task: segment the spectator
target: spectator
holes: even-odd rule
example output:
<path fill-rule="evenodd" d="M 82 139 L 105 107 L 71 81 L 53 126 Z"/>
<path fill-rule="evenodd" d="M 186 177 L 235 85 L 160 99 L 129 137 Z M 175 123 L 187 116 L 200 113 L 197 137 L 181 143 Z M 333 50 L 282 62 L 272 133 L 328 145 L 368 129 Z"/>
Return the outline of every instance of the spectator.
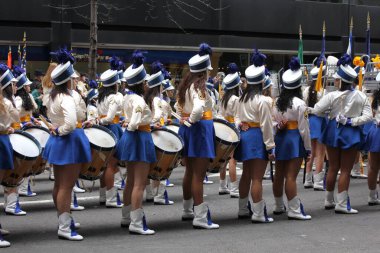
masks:
<path fill-rule="evenodd" d="M 37 112 L 41 114 L 42 114 L 41 109 L 42 111 L 42 104 L 43 92 L 42 85 L 39 85 L 36 90 L 35 88 L 31 93 L 38 107 Z"/>
<path fill-rule="evenodd" d="M 31 85 L 31 89 L 33 92 L 33 90 L 38 88 L 41 84 L 45 74 L 40 70 L 35 70 L 34 75 L 34 79 L 32 84 Z"/>
<path fill-rule="evenodd" d="M 87 75 L 88 74 L 82 73 L 81 72 L 80 77 L 77 83 L 77 89 L 80 95 L 84 98 L 88 97 L 87 96 L 88 91 L 87 90 L 87 84 L 88 80 Z"/>

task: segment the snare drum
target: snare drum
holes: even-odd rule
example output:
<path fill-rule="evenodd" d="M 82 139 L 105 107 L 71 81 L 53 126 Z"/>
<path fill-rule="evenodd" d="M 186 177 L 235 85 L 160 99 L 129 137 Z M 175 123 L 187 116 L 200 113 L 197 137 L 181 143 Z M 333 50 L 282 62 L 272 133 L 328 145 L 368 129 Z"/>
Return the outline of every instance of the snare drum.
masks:
<path fill-rule="evenodd" d="M 102 126 L 95 125 L 91 127 L 84 129 L 85 134 L 88 138 L 90 143 L 91 148 L 92 162 L 85 164 L 80 173 L 79 178 L 92 181 L 100 178 L 106 168 L 106 163 L 113 153 L 115 147 L 117 142 L 117 138 L 112 131 Z"/>
<path fill-rule="evenodd" d="M 39 143 L 43 151 L 47 142 L 50 136 L 50 134 L 49 130 L 44 127 L 40 126 L 30 126 L 28 127 L 24 127 L 23 130 L 33 136 Z M 42 152 L 38 157 L 36 160 L 35 164 L 33 165 L 29 175 L 38 175 L 45 171 L 46 159 L 45 161 L 42 157 Z"/>
<path fill-rule="evenodd" d="M 155 146 L 157 161 L 151 165 L 148 177 L 149 179 L 158 180 L 164 180 L 169 178 L 180 156 L 180 153 L 184 146 L 183 142 L 180 136 L 172 130 L 163 128 L 152 130 L 152 138 Z"/>
<path fill-rule="evenodd" d="M 166 128 L 173 131 L 174 132 L 178 134 L 180 126 L 180 125 L 176 123 L 172 123 L 167 125 L 166 124 Z"/>
<path fill-rule="evenodd" d="M 6 187 L 16 187 L 22 183 L 24 177 L 26 177 L 29 175 L 30 171 L 36 160 L 41 154 L 41 147 L 39 143 L 33 136 L 28 133 L 18 130 L 17 129 L 14 133 L 9 135 L 11 144 L 12 144 L 14 157 L 14 170 L 7 170 L 5 173 L 1 184 Z"/>
<path fill-rule="evenodd" d="M 208 171 L 211 173 L 218 173 L 221 168 L 223 168 L 231 157 L 233 152 L 237 146 L 240 140 L 240 134 L 238 130 L 231 124 L 224 120 L 220 119 L 214 119 L 214 126 L 216 138 L 215 139 L 215 145 L 216 155 L 215 159 L 213 159 L 211 163 Z"/>

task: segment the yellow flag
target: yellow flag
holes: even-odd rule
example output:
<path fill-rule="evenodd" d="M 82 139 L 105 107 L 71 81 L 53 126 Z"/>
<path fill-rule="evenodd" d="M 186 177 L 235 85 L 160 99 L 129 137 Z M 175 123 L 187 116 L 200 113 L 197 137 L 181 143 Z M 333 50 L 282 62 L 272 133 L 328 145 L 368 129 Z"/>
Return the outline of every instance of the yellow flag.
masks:
<path fill-rule="evenodd" d="M 321 61 L 321 62 L 318 75 L 315 87 L 315 91 L 319 92 L 322 91 L 323 87 L 322 81 L 323 69 L 323 61 Z"/>
<path fill-rule="evenodd" d="M 359 72 L 358 79 L 358 87 L 360 91 L 362 91 L 363 79 L 362 69 L 361 67 Z"/>

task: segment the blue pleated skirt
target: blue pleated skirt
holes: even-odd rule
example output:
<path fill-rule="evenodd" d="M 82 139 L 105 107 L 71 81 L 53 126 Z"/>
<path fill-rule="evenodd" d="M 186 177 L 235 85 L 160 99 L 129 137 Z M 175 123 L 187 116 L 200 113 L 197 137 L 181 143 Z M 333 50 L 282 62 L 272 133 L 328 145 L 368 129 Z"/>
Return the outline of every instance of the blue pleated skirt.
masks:
<path fill-rule="evenodd" d="M 152 136 L 150 132 L 141 131 L 135 130 L 137 131 L 130 131 L 126 130 L 123 134 L 116 147 L 115 156 L 118 160 L 122 161 L 133 162 L 141 162 L 152 163 L 157 161 L 156 156 L 155 147 L 153 141 Z"/>
<path fill-rule="evenodd" d="M 213 159 L 215 158 L 215 142 L 214 144 L 215 132 L 213 122 L 213 120 L 201 120 L 191 125 L 193 126 L 189 127 L 181 125 L 178 133 L 184 141 L 184 147 L 182 153 L 182 157 L 204 158 L 208 158 Z"/>
<path fill-rule="evenodd" d="M 13 156 L 13 149 L 10 140 L 9 135 L 0 135 L 0 156 L 1 154 L 0 163 L 0 170 L 9 170 L 14 169 Z"/>
<path fill-rule="evenodd" d="M 364 135 L 360 127 L 355 127 L 342 125 L 337 123 L 335 119 L 331 119 L 328 123 L 322 134 L 321 138 L 319 139 L 321 143 L 325 144 L 325 145 L 337 148 L 346 149 L 353 148 L 360 149 L 360 148 L 364 142 Z"/>
<path fill-rule="evenodd" d="M 108 125 L 101 125 L 107 128 L 112 131 L 115 135 L 117 139 L 118 142 L 121 138 L 123 134 L 123 130 L 120 124 L 110 124 Z"/>
<path fill-rule="evenodd" d="M 327 120 L 325 117 L 321 117 L 311 114 L 310 113 L 309 118 L 310 134 L 311 140 L 315 139 L 319 139 L 321 137 L 323 130 L 326 126 L 327 124 Z"/>
<path fill-rule="evenodd" d="M 48 140 L 45 147 L 43 154 L 43 158 L 51 164 L 56 165 L 63 165 L 83 163 L 87 163 L 91 161 L 91 152 L 89 140 L 85 134 L 83 129 L 77 128 L 71 133 L 67 135 L 63 136 L 57 136 L 51 135 Z"/>
<path fill-rule="evenodd" d="M 262 132 L 260 128 L 250 128 L 246 131 L 240 131 L 241 138 L 240 142 L 234 152 L 234 159 L 238 161 L 246 161 L 256 159 L 268 160 L 268 157 L 265 145 L 263 141 L 263 137 Z"/>
<path fill-rule="evenodd" d="M 276 148 L 275 150 L 276 160 L 290 160 L 296 158 L 304 158 L 306 155 L 306 150 L 305 150 L 303 141 L 298 129 L 290 130 L 285 129 L 277 132 L 275 138 L 275 142 Z"/>
<path fill-rule="evenodd" d="M 372 125 L 368 132 L 367 137 L 366 135 L 365 148 L 363 148 L 367 151 L 372 152 L 380 152 L 380 126 L 379 128 L 376 124 L 372 123 Z"/>

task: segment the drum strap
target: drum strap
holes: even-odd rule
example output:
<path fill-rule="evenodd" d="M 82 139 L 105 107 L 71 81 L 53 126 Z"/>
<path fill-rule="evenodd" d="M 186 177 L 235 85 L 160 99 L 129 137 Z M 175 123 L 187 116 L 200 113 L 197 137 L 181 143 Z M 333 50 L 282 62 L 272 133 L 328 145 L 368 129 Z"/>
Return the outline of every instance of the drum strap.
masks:
<path fill-rule="evenodd" d="M 208 111 L 206 111 L 203 113 L 202 120 L 212 120 L 213 118 L 212 111 L 210 110 Z M 182 117 L 190 117 L 190 114 L 186 113 L 182 113 Z"/>
<path fill-rule="evenodd" d="M 120 122 L 120 117 L 117 115 L 116 115 L 113 120 L 112 123 L 115 124 L 119 124 Z M 107 117 L 107 115 L 101 115 L 100 117 L 101 119 Z"/>
<path fill-rule="evenodd" d="M 226 116 L 225 119 L 230 123 L 235 123 L 235 120 L 233 116 Z"/>
<path fill-rule="evenodd" d="M 150 125 L 140 125 L 138 128 L 139 131 L 150 132 L 151 132 L 151 128 Z"/>

